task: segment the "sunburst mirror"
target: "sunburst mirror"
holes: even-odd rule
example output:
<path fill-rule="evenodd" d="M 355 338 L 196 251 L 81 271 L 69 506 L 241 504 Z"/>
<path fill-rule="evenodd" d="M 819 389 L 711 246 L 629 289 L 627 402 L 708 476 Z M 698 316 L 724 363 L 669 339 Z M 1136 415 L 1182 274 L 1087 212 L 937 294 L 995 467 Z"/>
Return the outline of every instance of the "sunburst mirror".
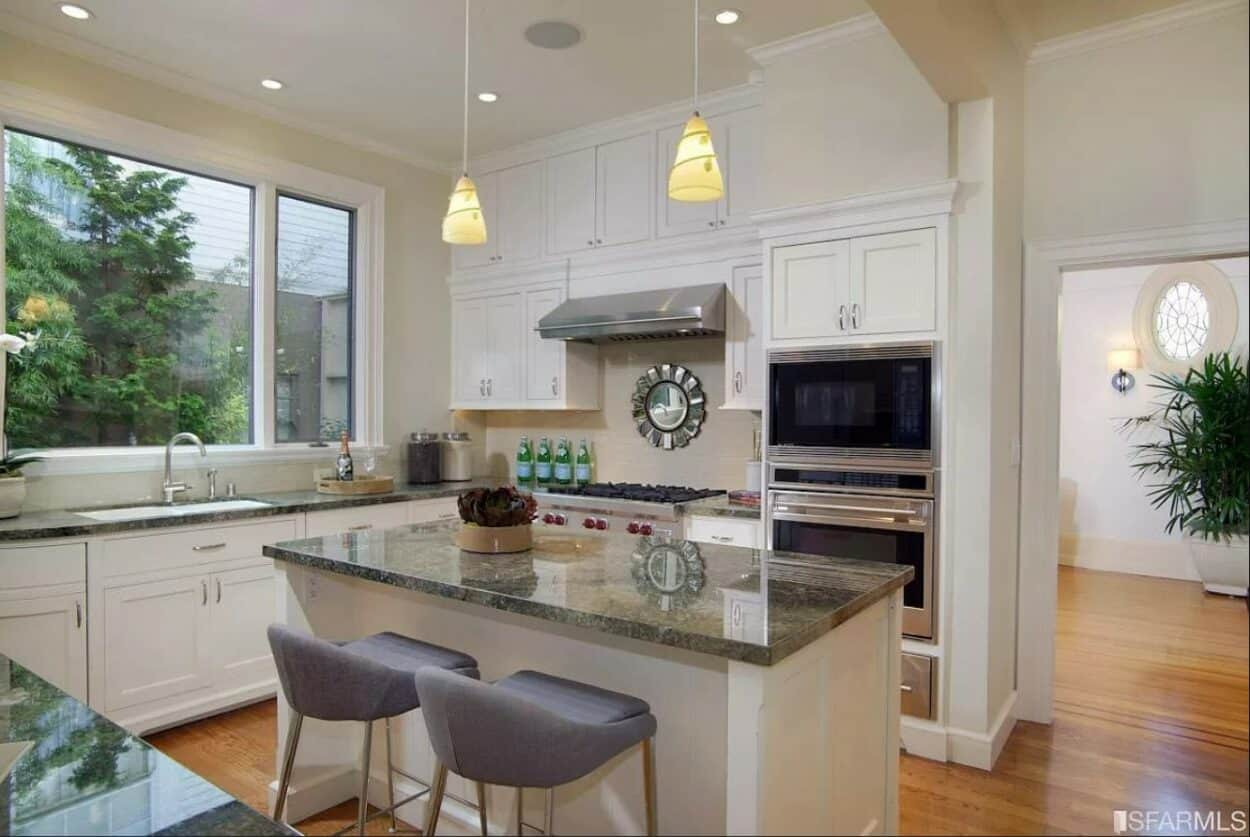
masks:
<path fill-rule="evenodd" d="M 669 450 L 687 445 L 699 432 L 706 415 L 705 395 L 699 379 L 687 368 L 674 364 L 662 364 L 652 367 L 637 379 L 632 400 L 632 415 L 641 436 L 654 446 Z"/>

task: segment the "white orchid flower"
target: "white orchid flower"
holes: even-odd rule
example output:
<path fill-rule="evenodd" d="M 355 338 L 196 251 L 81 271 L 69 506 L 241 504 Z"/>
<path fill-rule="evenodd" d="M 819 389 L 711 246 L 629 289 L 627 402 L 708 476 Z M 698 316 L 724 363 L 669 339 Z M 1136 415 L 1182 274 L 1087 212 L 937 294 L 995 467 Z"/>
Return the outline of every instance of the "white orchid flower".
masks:
<path fill-rule="evenodd" d="M 4 333 L 0 335 L 0 348 L 11 354 L 19 354 L 27 345 L 27 341 L 20 336 Z"/>
<path fill-rule="evenodd" d="M 38 330 L 33 333 L 24 331 L 19 333 L 21 338 L 25 340 L 25 348 L 34 350 L 42 334 L 41 330 Z"/>

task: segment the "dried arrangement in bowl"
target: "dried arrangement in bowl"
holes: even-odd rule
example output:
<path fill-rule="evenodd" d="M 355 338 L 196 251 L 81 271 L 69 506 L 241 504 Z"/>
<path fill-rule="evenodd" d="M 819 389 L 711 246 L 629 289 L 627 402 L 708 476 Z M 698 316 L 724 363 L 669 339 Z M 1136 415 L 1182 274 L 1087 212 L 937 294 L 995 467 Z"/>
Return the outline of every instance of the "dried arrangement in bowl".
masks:
<path fill-rule="evenodd" d="M 461 494 L 458 499 L 458 511 L 463 524 L 455 539 L 459 546 L 468 551 L 487 553 L 506 553 L 523 551 L 532 548 L 532 534 L 531 523 L 537 512 L 537 504 L 532 495 L 522 492 L 510 485 L 494 488 L 475 488 Z"/>

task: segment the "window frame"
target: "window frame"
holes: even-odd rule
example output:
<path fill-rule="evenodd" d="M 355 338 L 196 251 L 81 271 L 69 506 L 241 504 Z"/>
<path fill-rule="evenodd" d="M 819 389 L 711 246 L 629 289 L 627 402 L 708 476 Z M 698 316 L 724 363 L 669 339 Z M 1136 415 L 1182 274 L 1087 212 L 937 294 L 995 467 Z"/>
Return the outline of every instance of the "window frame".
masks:
<path fill-rule="evenodd" d="M 1221 270 L 1209 261 L 1188 261 L 1163 264 L 1153 270 L 1141 286 L 1134 306 L 1133 317 L 1134 342 L 1143 355 L 1145 368 L 1158 372 L 1183 375 L 1191 368 L 1202 366 L 1205 356 L 1229 349 L 1235 337 L 1238 324 L 1238 302 L 1230 280 Z M 1171 287 L 1180 282 L 1187 282 L 1195 286 L 1206 298 L 1209 319 L 1206 339 L 1200 351 L 1190 358 L 1176 359 L 1167 355 L 1159 344 L 1155 317 L 1159 300 Z"/>
<path fill-rule="evenodd" d="M 254 464 L 324 459 L 326 449 L 303 442 L 276 442 L 275 338 L 277 201 L 278 193 L 352 210 L 355 225 L 353 239 L 352 394 L 353 444 L 358 449 L 385 456 L 382 421 L 382 317 L 385 188 L 277 158 L 260 155 L 208 139 L 50 95 L 7 82 L 0 82 L 0 185 L 4 182 L 4 130 L 9 128 L 67 142 L 81 144 L 156 165 L 249 186 L 254 190 L 252 226 L 253 296 L 252 420 L 254 430 L 251 444 L 210 446 L 214 464 Z M 101 473 L 154 470 L 163 464 L 164 446 L 53 448 L 40 451 L 45 461 L 28 467 L 31 475 Z M 4 265 L 0 259 L 0 304 L 6 305 Z M 4 247 L 4 201 L 0 198 L 0 252 Z M 4 400 L 4 364 L 0 364 L 0 409 Z M 191 463 L 190 454 L 183 450 L 177 457 Z"/>

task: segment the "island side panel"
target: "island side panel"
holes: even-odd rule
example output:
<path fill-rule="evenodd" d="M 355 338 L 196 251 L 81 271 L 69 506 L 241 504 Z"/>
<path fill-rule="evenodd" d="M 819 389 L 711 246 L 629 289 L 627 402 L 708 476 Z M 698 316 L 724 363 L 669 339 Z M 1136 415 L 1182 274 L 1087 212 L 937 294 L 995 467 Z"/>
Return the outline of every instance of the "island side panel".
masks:
<path fill-rule="evenodd" d="M 897 829 L 898 737 L 898 661 L 901 651 L 900 594 L 896 593 L 874 605 L 816 641 L 770 668 L 731 661 L 728 674 L 729 707 L 727 795 L 727 834 L 862 834 L 895 833 Z"/>

